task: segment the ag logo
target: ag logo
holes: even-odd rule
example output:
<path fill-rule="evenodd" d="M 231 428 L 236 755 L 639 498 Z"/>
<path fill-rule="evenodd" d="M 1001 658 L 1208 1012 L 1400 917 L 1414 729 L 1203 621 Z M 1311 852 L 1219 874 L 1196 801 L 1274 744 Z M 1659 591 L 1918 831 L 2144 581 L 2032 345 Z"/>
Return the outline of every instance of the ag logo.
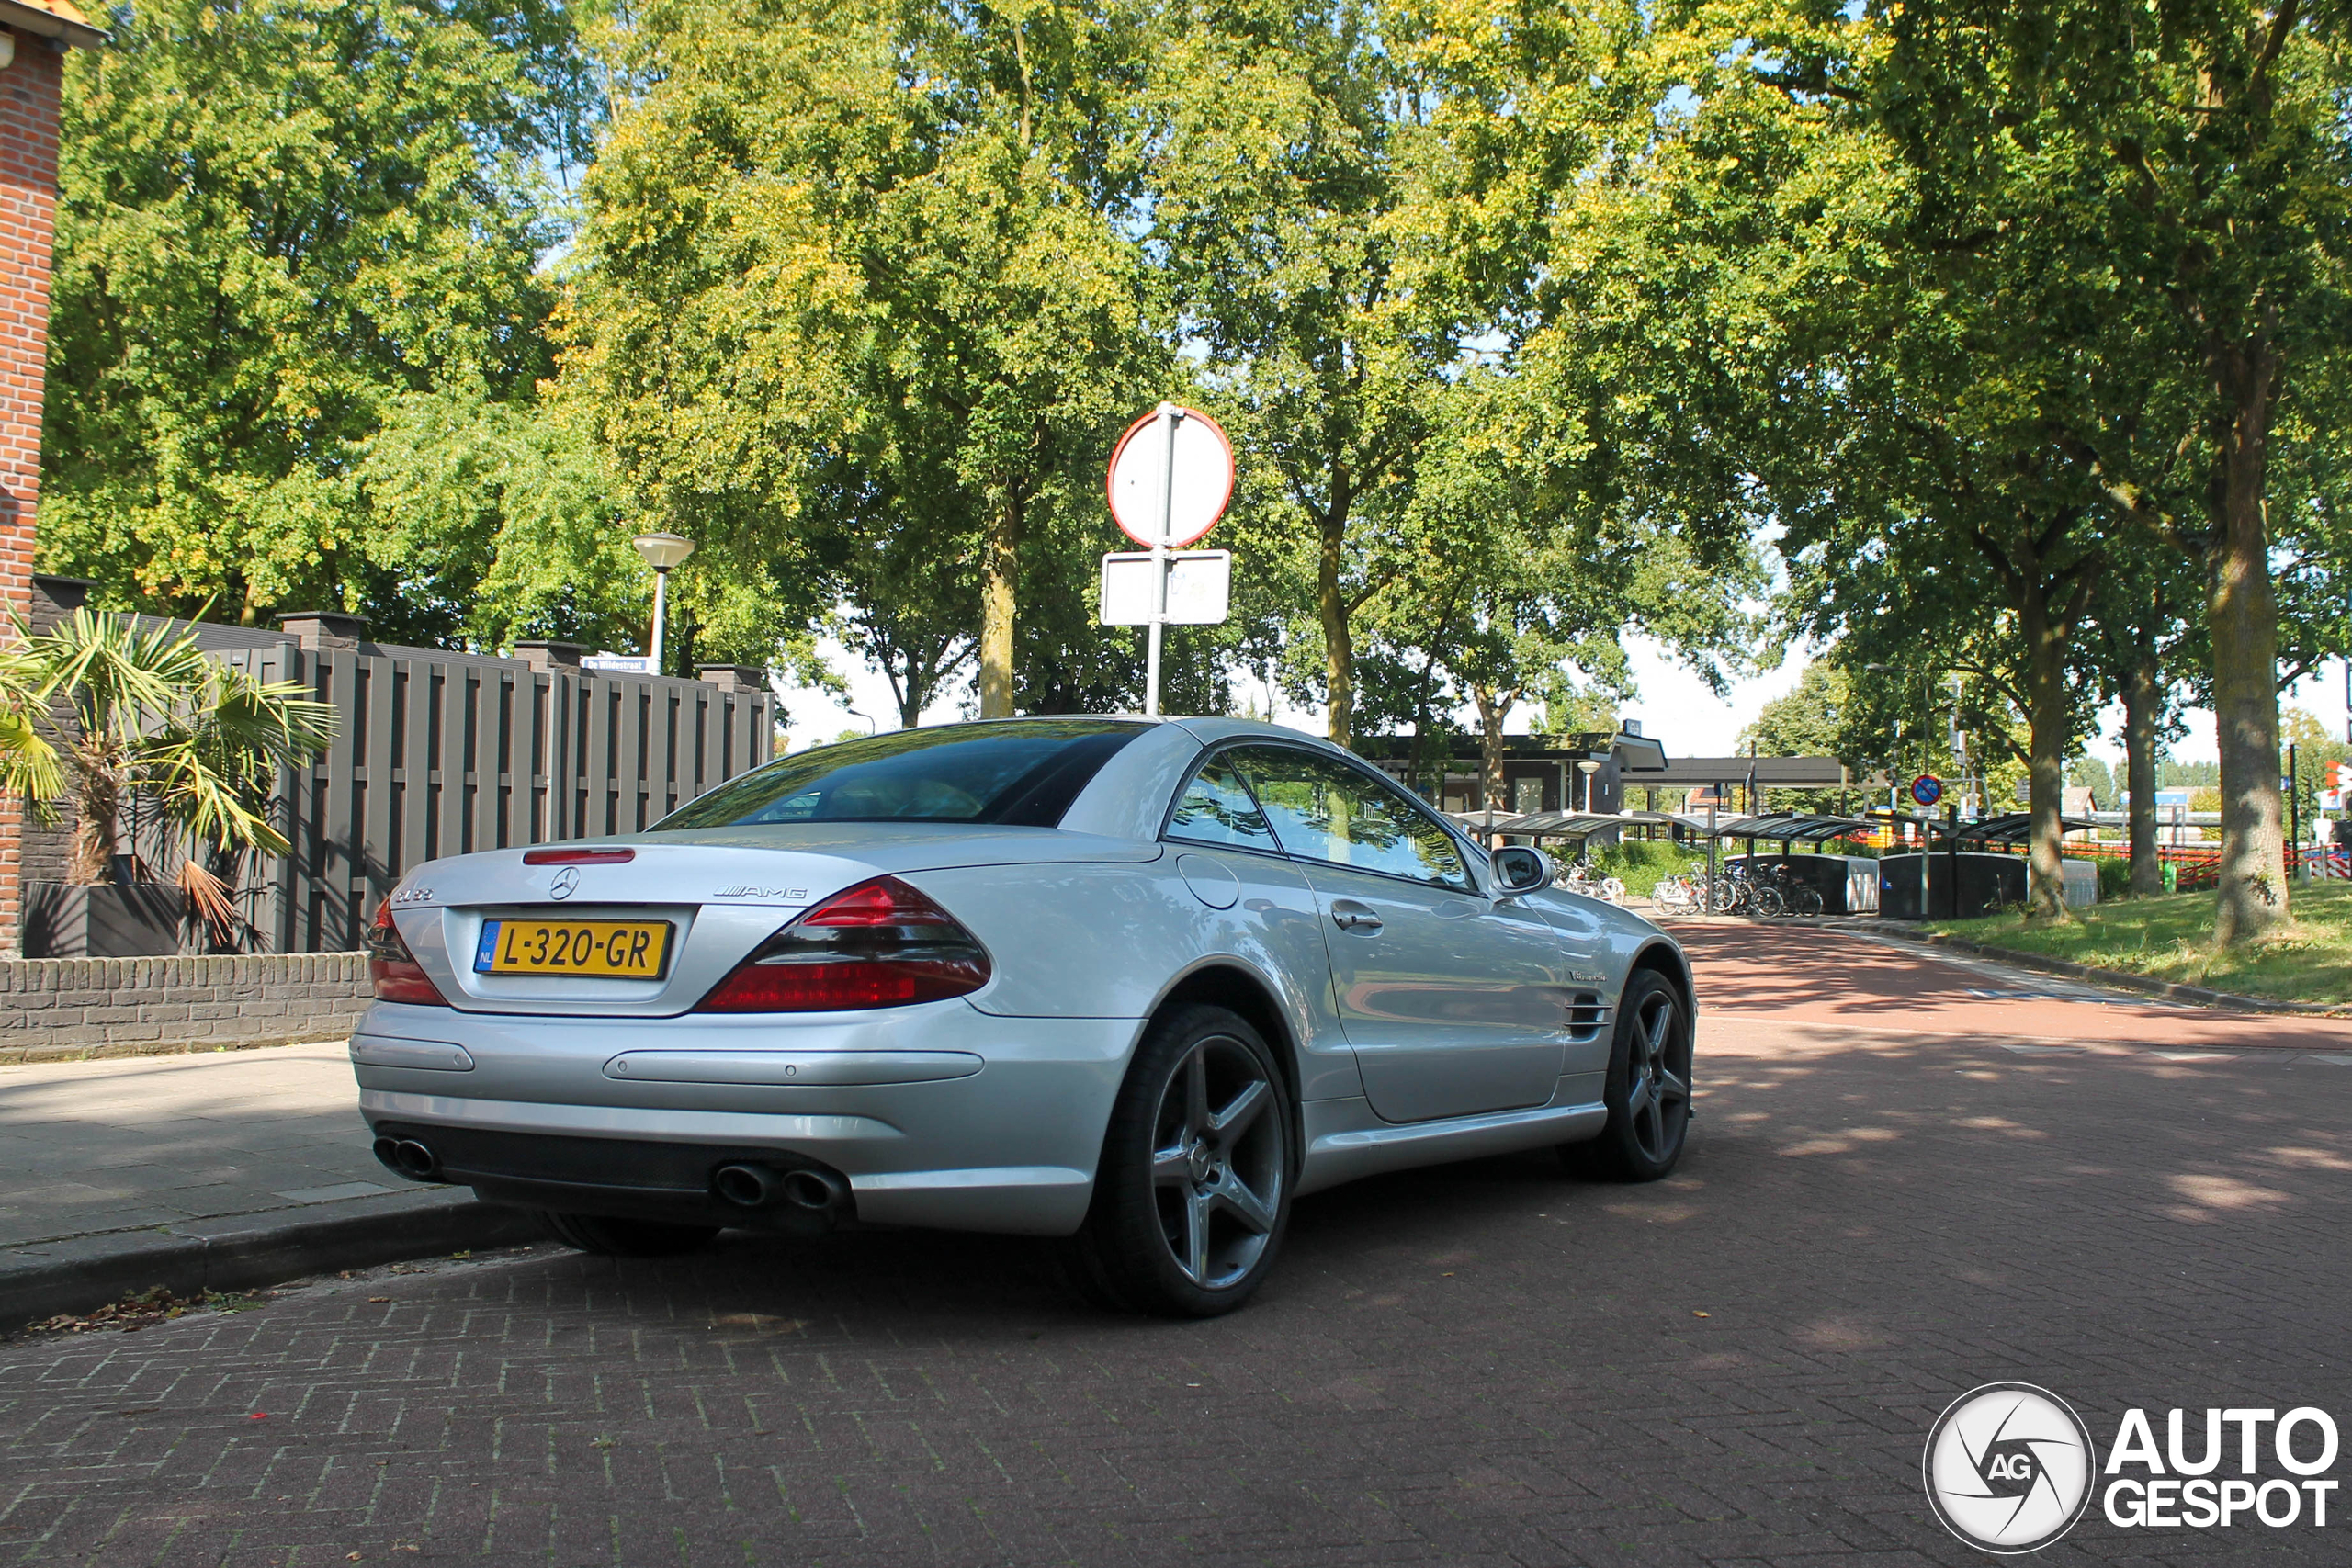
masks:
<path fill-rule="evenodd" d="M 567 899 L 576 889 L 580 881 L 580 872 L 576 866 L 565 866 L 555 874 L 549 885 L 549 896 L 556 900 Z"/>
<path fill-rule="evenodd" d="M 1923 1464 L 1926 1490 L 1939 1519 L 1962 1541 L 1992 1554 L 2015 1554 L 2037 1551 L 2062 1537 L 2080 1517 L 2089 1498 L 2096 1458 L 2087 1429 L 2067 1404 L 2044 1389 L 2019 1382 L 1987 1384 L 1962 1395 L 1941 1415 L 1928 1436 Z"/>

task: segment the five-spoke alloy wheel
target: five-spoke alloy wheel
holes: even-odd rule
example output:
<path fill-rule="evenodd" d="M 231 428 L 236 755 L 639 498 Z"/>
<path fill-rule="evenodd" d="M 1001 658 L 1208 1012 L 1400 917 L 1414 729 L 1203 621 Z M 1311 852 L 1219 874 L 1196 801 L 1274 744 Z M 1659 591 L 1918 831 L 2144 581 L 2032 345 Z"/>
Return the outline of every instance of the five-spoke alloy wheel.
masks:
<path fill-rule="evenodd" d="M 1691 1111 L 1692 1021 L 1679 991 L 1662 975 L 1644 968 L 1630 976 L 1622 997 L 1602 1098 L 1610 1114 L 1601 1134 L 1589 1142 L 1564 1146 L 1562 1154 L 1575 1166 L 1597 1175 L 1622 1180 L 1650 1181 L 1670 1173 L 1683 1152 Z"/>
<path fill-rule="evenodd" d="M 1215 1315 L 1240 1306 L 1267 1273 L 1286 1224 L 1295 1158 L 1289 1091 L 1270 1050 L 1246 1021 L 1224 1009 L 1194 1005 L 1177 1008 L 1156 1021 L 1130 1069 L 1111 1119 L 1089 1220 L 1074 1244 L 1076 1269 L 1089 1292 L 1144 1311 L 1183 1316 Z"/>

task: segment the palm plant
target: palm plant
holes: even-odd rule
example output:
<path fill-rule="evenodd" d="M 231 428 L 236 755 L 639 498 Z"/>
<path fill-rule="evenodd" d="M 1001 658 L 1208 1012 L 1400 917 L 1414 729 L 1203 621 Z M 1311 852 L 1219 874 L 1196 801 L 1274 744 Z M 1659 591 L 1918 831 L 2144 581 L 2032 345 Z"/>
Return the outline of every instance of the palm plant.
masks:
<path fill-rule="evenodd" d="M 263 682 L 205 656 L 192 626 L 83 609 L 48 632 L 34 634 L 17 618 L 17 642 L 0 650 L 0 791 L 25 799 L 38 819 L 54 821 L 57 803 L 70 800 L 76 813 L 67 880 L 86 886 L 108 881 L 119 840 L 121 815 L 128 799 L 146 800 L 187 840 L 221 850 L 284 853 L 288 841 L 267 819 L 268 799 L 279 769 L 308 761 L 333 739 L 336 726 L 333 706 L 311 699 L 300 682 Z M 225 882 L 191 858 L 184 858 L 174 878 L 206 919 L 223 931 L 235 920 Z"/>

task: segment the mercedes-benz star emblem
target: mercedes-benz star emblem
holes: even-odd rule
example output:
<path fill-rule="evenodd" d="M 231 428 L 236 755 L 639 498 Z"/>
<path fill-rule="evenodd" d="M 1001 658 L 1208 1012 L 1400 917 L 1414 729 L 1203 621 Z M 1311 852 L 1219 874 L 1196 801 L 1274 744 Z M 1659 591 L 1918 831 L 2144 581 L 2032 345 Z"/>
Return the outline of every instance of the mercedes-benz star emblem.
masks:
<path fill-rule="evenodd" d="M 1973 1389 L 1947 1408 L 1929 1433 L 1923 1465 L 1926 1490 L 1939 1519 L 1960 1540 L 1986 1552 L 2004 1555 L 2030 1552 L 2054 1542 L 2077 1522 L 2089 1498 L 2097 1461 L 2087 1428 L 2069 1405 L 2045 1389 L 2021 1382 L 1999 1382 Z"/>
<path fill-rule="evenodd" d="M 576 866 L 566 866 L 556 874 L 549 886 L 549 897 L 558 900 L 568 898 L 576 889 L 580 881 L 580 872 Z"/>

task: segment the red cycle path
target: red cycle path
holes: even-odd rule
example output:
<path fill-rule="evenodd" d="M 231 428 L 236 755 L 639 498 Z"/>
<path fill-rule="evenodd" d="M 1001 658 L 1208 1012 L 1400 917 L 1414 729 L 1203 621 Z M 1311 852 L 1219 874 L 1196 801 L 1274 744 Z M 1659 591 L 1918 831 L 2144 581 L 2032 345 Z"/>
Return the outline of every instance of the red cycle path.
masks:
<path fill-rule="evenodd" d="M 1738 1047 L 1743 1038 L 1761 1030 L 1782 1045 L 1789 1025 L 1816 1024 L 1908 1034 L 2133 1047 L 2252 1047 L 2329 1051 L 2352 1050 L 2352 1019 L 2251 1013 L 2142 999 L 2018 968 L 1819 928 L 1677 922 L 1668 928 L 1690 953 L 1697 981 L 1702 1032 L 1713 1048 Z"/>

